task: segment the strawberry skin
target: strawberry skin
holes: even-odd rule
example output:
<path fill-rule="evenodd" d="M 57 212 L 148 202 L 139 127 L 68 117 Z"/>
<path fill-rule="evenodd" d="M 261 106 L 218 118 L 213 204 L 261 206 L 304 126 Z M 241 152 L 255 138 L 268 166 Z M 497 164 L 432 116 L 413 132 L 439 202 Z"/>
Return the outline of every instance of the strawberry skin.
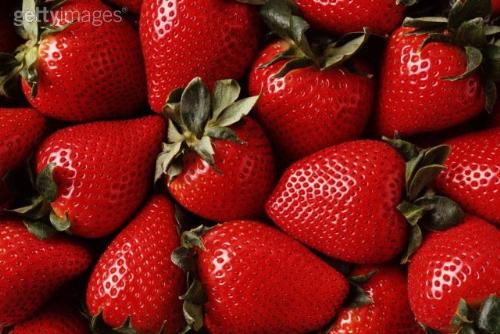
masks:
<path fill-rule="evenodd" d="M 460 299 L 465 299 L 468 304 L 477 305 L 491 294 L 500 295 L 500 231 L 483 220 L 472 216 L 467 216 L 462 224 L 442 232 L 434 232 L 427 236 L 423 244 L 412 258 L 409 267 L 408 284 L 409 298 L 412 309 L 418 321 L 434 329 L 448 333 L 453 331 L 450 325 Z"/>
<path fill-rule="evenodd" d="M 51 204 L 54 211 L 58 216 L 63 217 L 67 214 L 72 224 L 70 231 L 75 235 L 92 238 L 105 236 L 120 227 L 141 204 L 152 184 L 155 159 L 161 148 L 161 143 L 165 133 L 165 125 L 163 119 L 157 115 L 134 120 L 99 122 L 67 127 L 54 133 L 43 142 L 36 155 L 36 169 L 38 174 L 49 164 L 54 164 L 54 178 L 59 187 L 57 199 Z"/>
<path fill-rule="evenodd" d="M 25 108 L 0 108 L 0 179 L 9 171 L 22 165 L 27 159 L 38 143 L 44 132 L 46 127 L 45 119 L 33 109 Z"/>
<path fill-rule="evenodd" d="M 261 29 L 259 17 L 255 8 L 234 1 L 218 0 L 146 0 L 141 12 L 140 27 L 141 38 L 146 66 L 149 100 L 152 109 L 156 112 L 162 112 L 167 97 L 173 90 L 186 85 L 193 77 L 201 77 L 211 88 L 216 80 L 229 78 L 238 79 L 243 76 L 253 60 L 257 50 Z"/>
<path fill-rule="evenodd" d="M 405 163 L 396 151 L 385 143 L 368 140 L 360 140 L 337 145 L 309 156 L 291 165 L 285 172 L 266 205 L 267 214 L 278 226 L 297 239 L 327 255 L 344 261 L 356 263 L 378 263 L 387 261 L 396 256 L 402 249 L 406 241 L 407 230 L 405 220 L 396 207 L 400 203 L 404 181 Z"/>
<path fill-rule="evenodd" d="M 321 71 L 312 67 L 303 68 L 292 71 L 282 78 L 273 77 L 283 66 L 286 61 L 281 61 L 265 68 L 259 68 L 269 62 L 288 47 L 288 43 L 281 41 L 269 45 L 259 56 L 251 72 L 249 82 L 249 90 L 251 95 L 262 95 L 256 106 L 257 116 L 264 127 L 282 160 L 289 162 L 294 161 L 319 150 L 341 142 L 354 139 L 361 135 L 371 112 L 374 93 L 374 83 L 372 79 L 363 76 L 350 73 L 346 68 L 337 68 Z"/>
<path fill-rule="evenodd" d="M 451 154 L 445 164 L 447 169 L 440 174 L 437 180 L 438 189 L 457 202 L 466 210 L 494 223 L 500 224 L 500 143 L 500 128 L 489 129 L 455 138 L 447 142 L 452 148 Z"/>
<path fill-rule="evenodd" d="M 90 266 L 92 258 L 89 251 L 83 246 L 65 236 L 59 235 L 44 241 L 38 239 L 28 231 L 21 221 L 3 218 L 0 222 L 0 275 L 2 279 L 0 283 L 0 327 L 15 324 L 31 316 L 39 307 L 43 305 L 54 292 L 66 282 L 78 276 Z"/>
<path fill-rule="evenodd" d="M 418 325 L 410 308 L 409 302 L 407 298 L 407 279 L 406 274 L 401 268 L 389 266 L 381 266 L 379 267 L 360 267 L 353 271 L 350 275 L 366 275 L 373 271 L 374 273 L 367 283 L 361 285 L 362 289 L 368 293 L 372 300 L 372 303 L 361 307 L 345 308 L 340 311 L 335 322 L 326 334 L 376 334 L 380 333 L 389 334 L 419 334 L 423 333 L 422 328 Z"/>
<path fill-rule="evenodd" d="M 271 146 L 260 126 L 252 119 L 246 118 L 232 128 L 243 143 L 237 143 L 225 140 L 214 140 L 215 162 L 215 170 L 197 154 L 189 153 L 183 157 L 183 172 L 168 185 L 168 176 L 166 180 L 169 191 L 176 201 L 190 211 L 202 217 L 219 222 L 258 216 L 263 213 L 264 204 L 274 185 L 276 172 Z"/>
<path fill-rule="evenodd" d="M 102 309 L 104 321 L 113 328 L 120 327 L 130 315 L 132 325 L 138 333 L 159 333 L 160 329 L 166 320 L 166 325 L 163 333 L 178 333 L 183 327 L 182 304 L 178 297 L 184 292 L 185 279 L 183 272 L 170 261 L 170 255 L 179 244 L 179 237 L 174 216 L 174 208 L 171 202 L 164 197 L 158 195 L 153 197 L 137 216 L 114 240 L 101 257 L 92 274 L 87 291 L 87 304 L 91 315 L 96 316 Z"/>
<path fill-rule="evenodd" d="M 369 27 L 374 33 L 382 35 L 390 34 L 402 21 L 404 17 L 405 9 L 404 5 L 397 5 L 395 0 L 365 0 L 347 1 L 295 0 L 295 2 L 302 12 L 307 21 L 317 28 L 324 30 L 333 34 L 344 34 L 354 32 L 363 31 L 363 27 Z"/>
<path fill-rule="evenodd" d="M 75 23 L 64 31 L 44 38 L 38 51 L 39 58 L 37 67 L 39 74 L 38 94 L 34 99 L 31 95 L 31 87 L 23 80 L 24 93 L 32 106 L 48 117 L 66 121 L 80 122 L 99 119 L 122 118 L 136 114 L 146 101 L 145 75 L 138 34 L 130 24 L 124 19 L 119 20 L 115 18 L 111 22 L 97 25 L 84 21 Z M 97 1 L 78 1 L 72 0 L 53 12 L 54 17 L 71 18 L 78 13 L 83 17 L 90 14 L 95 15 L 113 10 Z M 68 23 L 63 19 L 52 23 L 57 27 Z"/>
<path fill-rule="evenodd" d="M 444 80 L 444 78 L 457 76 L 465 72 L 467 66 L 465 53 L 459 47 L 448 44 L 432 42 L 419 51 L 420 46 L 428 35 L 408 35 L 412 28 L 400 28 L 390 37 L 384 58 L 380 78 L 378 108 L 376 120 L 377 133 L 392 137 L 397 130 L 402 136 L 426 132 L 437 131 L 457 125 L 471 119 L 483 110 L 485 101 L 483 88 L 477 73 L 463 80 L 453 81 Z"/>
<path fill-rule="evenodd" d="M 325 263 L 296 241 L 282 233 L 260 223 L 251 221 L 234 221 L 216 226 L 203 237 L 205 251 L 200 251 L 198 261 L 200 278 L 208 295 L 208 302 L 205 306 L 205 323 L 210 333 L 304 333 L 320 328 L 334 316 L 348 291 L 347 281 L 334 269 Z"/>
<path fill-rule="evenodd" d="M 8 333 L 12 334 L 91 334 L 88 324 L 78 310 L 68 302 L 55 301 L 49 304 L 40 312 L 32 318 L 15 326 L 13 330 Z"/>

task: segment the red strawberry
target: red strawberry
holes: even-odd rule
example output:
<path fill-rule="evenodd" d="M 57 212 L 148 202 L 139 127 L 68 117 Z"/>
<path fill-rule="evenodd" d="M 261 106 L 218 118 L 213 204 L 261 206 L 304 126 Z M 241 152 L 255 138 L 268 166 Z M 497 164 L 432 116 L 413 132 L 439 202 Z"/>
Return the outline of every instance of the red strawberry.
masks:
<path fill-rule="evenodd" d="M 130 316 L 130 323 L 138 333 L 159 333 L 161 328 L 165 325 L 164 333 L 178 333 L 183 327 L 182 304 L 178 298 L 183 292 L 185 281 L 182 271 L 170 261 L 170 255 L 179 244 L 179 237 L 174 216 L 174 209 L 170 201 L 161 196 L 154 196 L 138 215 L 114 240 L 104 253 L 95 268 L 89 283 L 87 293 L 87 304 L 91 315 L 95 317 L 101 316 L 106 324 L 112 327 L 120 327 Z"/>
<path fill-rule="evenodd" d="M 0 275 L 2 279 L 0 283 L 0 328 L 17 323 L 31 316 L 60 286 L 84 272 L 91 265 L 91 256 L 89 251 L 80 244 L 62 235 L 56 236 L 44 241 L 38 239 L 28 231 L 21 221 L 3 218 L 0 222 Z"/>
<path fill-rule="evenodd" d="M 76 235 L 86 237 L 102 237 L 114 231 L 123 224 L 138 207 L 145 197 L 152 184 L 155 158 L 159 151 L 165 130 L 162 118 L 158 116 L 150 116 L 135 120 L 99 122 L 64 128 L 54 133 L 43 142 L 36 155 L 36 171 L 41 175 L 45 174 L 41 172 L 53 169 L 54 180 L 58 187 L 57 196 L 49 201 L 56 216 L 60 219 L 68 218 L 71 223 L 70 231 Z"/>
<path fill-rule="evenodd" d="M 323 150 L 295 163 L 287 169 L 267 203 L 266 210 L 270 218 L 289 234 L 325 254 L 345 261 L 357 263 L 376 263 L 388 261 L 401 252 L 406 241 L 407 228 L 403 217 L 396 207 L 401 202 L 405 168 L 404 161 L 395 150 L 385 143 L 365 140 L 345 143 Z"/>
<path fill-rule="evenodd" d="M 49 304 L 40 312 L 32 318 L 15 326 L 13 330 L 8 333 L 12 334 L 90 334 L 91 332 L 87 323 L 83 317 L 74 306 L 67 302 L 56 301 Z"/>
<path fill-rule="evenodd" d="M 412 309 L 418 321 L 434 329 L 448 333 L 455 332 L 456 328 L 450 324 L 461 298 L 474 307 L 478 305 L 491 294 L 500 295 L 500 232 L 497 228 L 478 218 L 471 216 L 466 216 L 464 223 L 443 232 L 435 232 L 428 235 L 420 249 L 416 252 L 410 263 L 408 283 L 409 298 Z"/>
<path fill-rule="evenodd" d="M 202 247 L 198 252 L 198 268 L 200 279 L 207 295 L 207 302 L 204 307 L 206 327 L 210 333 L 303 333 L 319 329 L 333 317 L 348 292 L 348 284 L 341 274 L 325 263 L 296 241 L 282 233 L 261 223 L 250 221 L 234 221 L 219 225 L 208 231 L 198 243 Z"/>
<path fill-rule="evenodd" d="M 437 188 L 456 201 L 466 210 L 492 222 L 500 224 L 500 131 L 500 127 L 489 130 L 478 132 L 458 137 L 447 142 L 452 148 L 451 154 L 446 163 L 447 169 L 437 178 Z"/>
<path fill-rule="evenodd" d="M 470 119 L 482 111 L 485 106 L 485 97 L 478 73 L 473 74 L 466 78 L 455 81 L 444 80 L 445 78 L 458 76 L 466 71 L 467 63 L 465 52 L 459 47 L 451 44 L 439 42 L 432 42 L 418 50 L 429 35 L 425 34 L 416 35 L 411 33 L 413 28 L 400 28 L 390 37 L 383 64 L 380 80 L 378 109 L 376 121 L 377 131 L 382 134 L 392 136 L 396 131 L 403 135 L 411 135 L 423 132 L 437 131 L 457 125 Z"/>
<path fill-rule="evenodd" d="M 164 151 L 158 159 L 157 179 L 164 172 L 168 173 L 165 178 L 170 194 L 183 206 L 190 211 L 205 218 L 217 221 L 255 217 L 263 213 L 263 206 L 274 185 L 275 177 L 275 167 L 271 147 L 263 131 L 255 121 L 249 118 L 240 120 L 250 112 L 258 97 L 252 97 L 236 101 L 240 93 L 240 87 L 234 80 L 217 81 L 213 96 L 198 78 L 193 80 L 183 92 L 181 98 L 176 92 L 169 98 L 168 113 L 171 118 L 169 130 L 169 144 L 164 144 Z M 172 102 L 177 97 L 177 103 Z"/>
<path fill-rule="evenodd" d="M 142 0 L 113 0 L 112 2 L 116 5 L 121 7 L 121 8 L 136 14 L 140 13 L 141 10 Z"/>
<path fill-rule="evenodd" d="M 9 199 L 9 193 L 3 179 L 8 172 L 22 165 L 28 158 L 40 139 L 46 127 L 45 119 L 32 109 L 22 109 L 24 108 L 14 109 L 0 108 L 0 211 L 3 205 L 7 203 Z"/>
<path fill-rule="evenodd" d="M 189 83 L 192 78 L 199 76 L 212 88 L 216 80 L 231 78 L 239 79 L 244 75 L 257 50 L 261 27 L 258 15 L 254 8 L 234 1 L 218 0 L 146 0 L 141 12 L 140 28 L 142 45 L 145 58 L 150 104 L 154 112 L 161 112 L 164 106 L 165 101 L 170 92 Z"/>
<path fill-rule="evenodd" d="M 29 40 L 23 49 L 18 52 L 17 57 L 23 59 L 22 83 L 24 92 L 31 105 L 48 117 L 69 121 L 85 121 L 108 118 L 121 118 L 129 116 L 137 112 L 146 100 L 145 75 L 138 34 L 133 27 L 109 8 L 98 1 L 80 1 L 72 0 L 50 12 L 52 26 L 63 31 L 51 34 L 26 33 Z M 18 64 L 14 60 L 14 73 L 19 73 Z M 35 32 L 37 23 L 27 24 Z M 64 30 L 63 27 L 71 21 L 76 21 Z"/>
<path fill-rule="evenodd" d="M 357 31 L 362 31 L 366 26 L 375 33 L 383 35 L 389 34 L 402 22 L 406 8 L 395 0 L 369 0 L 347 1 L 331 1 L 309 0 L 295 0 L 297 5 L 303 13 L 305 18 L 316 27 L 334 34 L 344 34 Z"/>
<path fill-rule="evenodd" d="M 361 135 L 371 112 L 374 92 L 374 81 L 366 76 L 352 73 L 344 66 L 323 71 L 314 67 L 308 67 L 296 69 L 281 77 L 274 77 L 287 62 L 282 60 L 264 68 L 261 68 L 291 46 L 286 41 L 280 41 L 267 46 L 258 58 L 250 75 L 249 84 L 249 90 L 252 95 L 258 95 L 262 90 L 262 95 L 256 106 L 257 116 L 270 138 L 282 160 L 291 162 L 329 146 L 345 141 L 354 139 Z"/>
<path fill-rule="evenodd" d="M 337 316 L 336 320 L 327 333 L 330 334 L 375 334 L 379 333 L 390 334 L 419 334 L 424 332 L 417 323 L 411 310 L 407 297 L 407 283 L 406 274 L 402 269 L 395 267 L 363 267 L 355 270 L 352 274 L 356 277 L 363 275 L 372 274 L 368 281 L 360 285 L 363 290 L 367 293 L 371 300 L 370 304 L 358 307 L 346 308 L 342 309 Z"/>
<path fill-rule="evenodd" d="M 43 134 L 46 127 L 46 123 L 43 117 L 38 114 L 34 109 L 22 108 L 14 108 L 10 109 L 4 108 L 0 108 L 0 179 L 9 171 L 22 165 L 27 159 L 30 154 L 34 149 Z"/>

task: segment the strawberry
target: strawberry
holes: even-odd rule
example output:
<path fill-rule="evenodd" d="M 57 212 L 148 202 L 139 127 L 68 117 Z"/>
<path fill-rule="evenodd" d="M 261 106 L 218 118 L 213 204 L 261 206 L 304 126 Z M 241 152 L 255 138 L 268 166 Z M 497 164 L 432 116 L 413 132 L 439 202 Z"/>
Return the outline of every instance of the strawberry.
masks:
<path fill-rule="evenodd" d="M 258 57 L 251 72 L 249 80 L 249 93 L 257 96 L 262 90 L 262 95 L 256 106 L 256 115 L 265 129 L 276 149 L 281 159 L 287 162 L 294 161 L 319 150 L 338 143 L 354 139 L 360 136 L 370 115 L 374 93 L 374 81 L 368 77 L 350 72 L 347 68 L 341 67 L 323 71 L 314 67 L 308 67 L 296 69 L 282 77 L 275 76 L 285 64 L 286 60 L 278 61 L 269 66 L 264 66 L 290 47 L 289 43 L 282 41 L 278 41 L 267 46 Z"/>
<path fill-rule="evenodd" d="M 2 177 L 9 171 L 22 165 L 27 159 L 38 143 L 42 136 L 46 127 L 45 119 L 37 113 L 34 109 L 24 108 L 0 108 L 0 177 Z"/>
<path fill-rule="evenodd" d="M 359 285 L 368 295 L 371 303 L 361 306 L 355 306 L 342 309 L 339 313 L 334 323 L 327 332 L 327 334 L 374 334 L 378 333 L 391 334 L 419 334 L 424 332 L 418 325 L 411 310 L 407 297 L 407 284 L 406 273 L 400 268 L 389 266 L 383 266 L 379 267 L 361 267 L 352 272 L 353 279 L 363 277 L 364 275 L 371 274 L 366 282 Z"/>
<path fill-rule="evenodd" d="M 183 272 L 170 261 L 170 255 L 179 244 L 179 237 L 174 216 L 174 208 L 170 201 L 158 195 L 153 197 L 137 216 L 113 241 L 101 257 L 93 272 L 88 285 L 87 296 L 87 303 L 90 314 L 96 318 L 100 317 L 108 326 L 119 327 L 128 320 L 137 333 L 161 333 L 160 329 L 164 327 L 163 333 L 177 333 L 181 330 L 183 322 L 182 313 L 182 304 L 178 298 L 182 293 L 185 282 Z"/>
<path fill-rule="evenodd" d="M 0 283 L 0 328 L 15 324 L 33 315 L 36 310 L 40 308 L 56 290 L 66 282 L 76 277 L 86 270 L 91 265 L 91 256 L 89 251 L 82 245 L 62 235 L 54 236 L 47 240 L 40 240 L 30 233 L 20 221 L 12 219 L 1 219 L 0 224 L 0 275 L 2 279 Z"/>
<path fill-rule="evenodd" d="M 461 299 L 469 303 L 472 307 L 476 307 L 491 294 L 500 295 L 500 231 L 496 228 L 481 219 L 471 216 L 466 216 L 464 223 L 445 231 L 432 233 L 428 235 L 420 249 L 414 254 L 409 266 L 408 284 L 409 298 L 412 309 L 418 321 L 429 327 L 446 333 L 450 333 L 462 328 L 464 333 L 471 333 L 465 330 L 470 324 L 465 325 L 453 319 L 458 305 L 463 304 L 456 314 L 460 315 L 465 307 Z"/>
<path fill-rule="evenodd" d="M 491 222 L 500 224 L 500 145 L 500 128 L 495 128 L 458 137 L 446 142 L 452 149 L 451 154 L 446 163 L 447 168 L 437 179 L 437 188 L 451 198 L 455 200 L 468 211 L 484 218 Z"/>
<path fill-rule="evenodd" d="M 258 15 L 254 8 L 234 1 L 220 0 L 146 0 L 141 12 L 140 25 L 140 32 L 146 66 L 149 100 L 152 109 L 156 112 L 161 112 L 166 99 L 170 92 L 189 83 L 193 77 L 200 76 L 211 88 L 217 80 L 228 78 L 241 78 L 249 67 L 257 50 L 261 29 Z"/>
<path fill-rule="evenodd" d="M 411 135 L 423 132 L 438 131 L 464 122 L 474 117 L 484 109 L 485 103 L 484 93 L 478 73 L 456 81 L 445 80 L 444 78 L 457 76 L 466 71 L 467 63 L 466 55 L 460 47 L 440 42 L 432 42 L 419 49 L 428 36 L 425 34 L 415 35 L 412 28 L 406 27 L 395 31 L 389 40 L 383 62 L 380 79 L 378 108 L 376 116 L 376 126 L 379 133 L 390 136 L 397 132 L 403 135 Z"/>
<path fill-rule="evenodd" d="M 30 216 L 34 216 L 41 203 L 51 203 L 42 207 L 52 208 L 51 221 L 57 229 L 68 230 L 75 235 L 93 238 L 100 237 L 110 234 L 122 225 L 138 207 L 144 199 L 152 184 L 151 179 L 153 175 L 155 158 L 159 151 L 165 130 L 162 118 L 158 116 L 150 116 L 135 120 L 98 122 L 64 128 L 49 136 L 41 145 L 36 154 L 36 171 L 39 175 L 37 183 L 42 198 L 35 201 Z"/>
<path fill-rule="evenodd" d="M 88 325 L 86 321 L 74 306 L 67 301 L 57 301 L 50 303 L 41 311 L 32 318 L 21 323 L 15 326 L 13 330 L 8 333 L 10 334 L 31 334 L 35 333 L 40 334 L 89 334 L 91 333 Z"/>
<path fill-rule="evenodd" d="M 6 109 L 8 108 L 0 108 L 0 210 L 9 200 L 9 193 L 8 188 L 3 179 L 9 171 L 21 166 L 27 159 L 38 143 L 46 127 L 46 123 L 43 117 L 32 109 L 18 108 Z"/>
<path fill-rule="evenodd" d="M 49 12 L 50 22 L 24 22 L 23 36 L 28 40 L 22 48 L 18 49 L 15 56 L 2 61 L 0 69 L 11 73 L 0 81 L 4 88 L 21 75 L 24 94 L 32 106 L 45 116 L 61 120 L 77 122 L 108 118 L 122 118 L 133 115 L 141 108 L 146 99 L 145 75 L 138 34 L 130 24 L 108 7 L 98 1 L 81 1 L 71 0 L 54 9 Z M 25 17 L 30 17 L 37 11 L 34 0 L 25 0 Z"/>
<path fill-rule="evenodd" d="M 275 166 L 271 147 L 263 131 L 255 121 L 249 118 L 243 119 L 252 109 L 258 97 L 251 97 L 236 101 L 240 93 L 240 86 L 233 80 L 217 81 L 212 95 L 201 79 L 195 78 L 185 90 L 177 90 L 170 95 L 166 110 L 169 117 L 169 127 L 168 144 L 164 144 L 164 149 L 157 161 L 157 180 L 166 172 L 165 180 L 169 191 L 176 201 L 191 212 L 210 220 L 221 221 L 258 216 L 263 213 L 264 202 L 271 191 L 275 181 Z"/>
<path fill-rule="evenodd" d="M 457 224 L 462 219 L 462 213 L 455 203 L 445 198 L 427 192 L 428 185 L 432 183 L 436 175 L 444 168 L 442 164 L 450 149 L 446 146 L 440 146 L 425 150 L 419 150 L 407 143 L 398 140 L 390 143 L 402 151 L 407 161 L 405 171 L 405 162 L 395 149 L 385 143 L 371 140 L 360 140 L 340 144 L 315 153 L 291 165 L 285 172 L 266 204 L 267 215 L 283 230 L 306 244 L 327 255 L 344 261 L 356 263 L 381 263 L 392 259 L 402 251 L 406 241 L 408 230 L 404 219 L 413 227 L 408 250 L 402 262 L 411 254 L 421 241 L 422 235 L 420 227 L 438 229 Z M 407 193 L 402 193 L 405 186 Z"/>
<path fill-rule="evenodd" d="M 210 333 L 304 333 L 320 328 L 334 316 L 348 291 L 348 285 L 344 277 L 295 240 L 272 228 L 255 221 L 233 221 L 216 226 L 208 231 L 202 227 L 186 233 L 183 237 L 183 246 L 174 255 L 174 260 L 181 265 L 189 249 L 197 245 L 197 265 L 201 284 L 206 291 L 205 320 L 206 327 Z M 184 296 L 186 310 L 196 310 L 196 295 L 191 292 Z M 198 280 L 194 278 L 190 291 L 201 290 L 192 288 L 201 286 Z M 199 324 L 196 320 L 192 327 L 199 329 Z"/>
<path fill-rule="evenodd" d="M 337 1 L 295 0 L 296 4 L 303 13 L 305 18 L 317 28 L 324 30 L 333 34 L 345 34 L 350 32 L 361 31 L 366 27 L 375 33 L 382 35 L 389 34 L 401 23 L 404 17 L 405 10 L 405 6 L 399 3 L 403 3 L 406 1 L 385 0 Z"/>
<path fill-rule="evenodd" d="M 308 42 L 307 36 L 309 25 L 287 0 L 275 0 L 267 3 L 261 10 L 265 23 L 282 39 L 267 46 L 257 58 L 249 77 L 249 90 L 251 94 L 262 94 L 256 106 L 257 116 L 273 143 L 282 163 L 287 164 L 314 152 L 332 145 L 359 137 L 363 131 L 371 112 L 374 93 L 374 83 L 367 66 L 358 59 L 352 59 L 364 45 L 369 37 L 367 31 L 346 36 L 342 39 L 332 43 L 321 43 L 321 48 Z"/>

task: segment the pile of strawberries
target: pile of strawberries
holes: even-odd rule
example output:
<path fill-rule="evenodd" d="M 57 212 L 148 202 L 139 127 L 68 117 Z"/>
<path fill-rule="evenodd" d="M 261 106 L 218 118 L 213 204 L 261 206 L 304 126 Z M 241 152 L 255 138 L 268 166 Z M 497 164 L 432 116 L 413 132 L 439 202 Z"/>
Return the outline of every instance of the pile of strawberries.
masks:
<path fill-rule="evenodd" d="M 500 105 L 496 97 L 500 83 L 500 0 L 3 0 L 0 5 L 0 330 L 2 334 L 88 334 L 237 333 L 414 334 L 419 333 L 500 334 Z"/>

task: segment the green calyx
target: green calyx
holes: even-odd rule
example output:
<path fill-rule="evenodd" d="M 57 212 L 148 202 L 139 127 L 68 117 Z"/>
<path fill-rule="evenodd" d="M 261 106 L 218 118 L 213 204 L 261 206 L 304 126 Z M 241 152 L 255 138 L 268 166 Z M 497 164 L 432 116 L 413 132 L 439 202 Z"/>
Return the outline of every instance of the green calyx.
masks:
<path fill-rule="evenodd" d="M 103 311 L 101 308 L 96 316 L 89 316 L 88 314 L 84 314 L 88 319 L 90 323 L 90 329 L 93 334 L 136 334 L 138 333 L 134 328 L 132 324 L 132 319 L 131 315 L 126 318 L 121 326 L 113 328 L 106 324 L 103 317 Z M 162 326 L 157 333 L 162 334 L 166 325 L 166 320 Z"/>
<path fill-rule="evenodd" d="M 451 325 L 455 329 L 457 334 L 500 334 L 500 298 L 494 295 L 491 295 L 486 299 L 477 307 L 473 307 L 467 304 L 467 302 L 463 299 L 460 300 L 454 316 L 451 321 Z"/>
<path fill-rule="evenodd" d="M 349 294 L 347 298 L 347 307 L 351 308 L 355 308 L 365 306 L 373 303 L 373 300 L 369 293 L 361 286 L 368 282 L 377 271 L 375 270 L 363 275 L 351 276 L 348 279 L 350 286 L 350 290 Z"/>
<path fill-rule="evenodd" d="M 181 236 L 181 246 L 172 253 L 171 259 L 173 263 L 183 270 L 186 274 L 186 285 L 188 288 L 185 294 L 179 297 L 183 302 L 183 312 L 186 323 L 186 325 L 182 333 L 187 333 L 193 330 L 197 332 L 203 328 L 203 306 L 207 301 L 207 296 L 204 290 L 201 282 L 198 276 L 197 259 L 197 249 L 201 250 L 205 250 L 202 237 L 211 229 L 201 224 L 199 227 L 183 232 Z"/>
<path fill-rule="evenodd" d="M 448 17 L 432 17 L 410 18 L 405 19 L 403 25 L 415 29 L 409 34 L 429 34 L 421 46 L 422 49 L 428 44 L 433 42 L 450 43 L 463 48 L 467 59 L 467 67 L 464 73 L 456 76 L 442 78 L 451 81 L 462 80 L 477 72 L 481 74 L 485 87 L 485 109 L 489 112 L 493 111 L 496 100 L 496 89 L 495 82 L 500 81 L 500 43 L 496 41 L 500 30 L 500 26 L 492 25 L 490 21 L 492 9 L 491 0 L 455 0 L 451 7 Z"/>
<path fill-rule="evenodd" d="M 34 196 L 30 198 L 27 205 L 14 209 L 8 211 L 23 218 L 24 223 L 29 231 L 38 238 L 42 240 L 46 239 L 58 232 L 69 232 L 71 225 L 67 212 L 63 218 L 59 216 L 52 210 L 51 203 L 56 200 L 58 191 L 57 185 L 53 177 L 54 165 L 50 163 L 36 178 L 32 181 L 33 187 L 38 195 Z"/>
<path fill-rule="evenodd" d="M 39 48 L 42 42 L 46 37 L 63 31 L 74 23 L 70 23 L 60 27 L 54 27 L 47 23 L 40 20 L 39 15 L 41 10 L 50 11 L 64 4 L 67 0 L 23 0 L 22 9 L 23 20 L 21 25 L 18 30 L 22 38 L 26 40 L 26 43 L 17 48 L 14 54 L 0 53 L 0 95 L 8 97 L 16 89 L 19 77 L 23 78 L 31 88 L 31 96 L 36 97 L 38 90 L 39 74 L 38 76 L 37 65 L 39 54 Z"/>
<path fill-rule="evenodd" d="M 265 22 L 274 33 L 288 42 L 290 46 L 268 63 L 261 67 L 267 67 L 279 61 L 286 60 L 285 65 L 273 76 L 278 77 L 282 77 L 294 69 L 313 66 L 323 70 L 341 66 L 354 57 L 362 48 L 368 40 L 370 33 L 366 27 L 362 32 L 356 32 L 345 35 L 336 41 L 326 38 L 321 39 L 310 43 L 307 36 L 310 25 L 303 19 L 299 10 L 295 4 L 288 0 L 269 0 L 261 7 L 261 15 Z"/>
<path fill-rule="evenodd" d="M 402 264 L 407 263 L 410 257 L 420 246 L 423 240 L 423 235 L 422 228 L 432 231 L 437 231 L 444 230 L 457 225 L 462 222 L 465 214 L 457 203 L 446 197 L 438 195 L 432 190 L 432 185 L 437 177 L 445 168 L 444 164 L 450 152 L 450 147 L 447 145 L 441 145 L 434 147 L 425 149 L 421 149 L 406 141 L 399 139 L 389 139 L 384 137 L 384 140 L 392 146 L 403 156 L 406 161 L 405 180 L 405 193 L 404 200 L 399 204 L 398 209 L 403 215 L 411 227 L 408 247 L 401 261 Z"/>
<path fill-rule="evenodd" d="M 163 112 L 168 119 L 168 142 L 163 144 L 163 149 L 157 160 L 155 178 L 155 182 L 161 178 L 163 174 L 167 174 L 171 183 L 182 171 L 182 157 L 185 152 L 190 150 L 195 152 L 213 168 L 215 164 L 215 153 L 212 144 L 212 139 L 228 140 L 237 143 L 242 143 L 230 126 L 234 125 L 248 115 L 258 101 L 259 95 L 238 100 L 242 89 L 235 80 L 225 80 L 217 81 L 212 95 L 200 78 L 194 78 L 185 89 L 178 89 L 171 93 Z"/>

